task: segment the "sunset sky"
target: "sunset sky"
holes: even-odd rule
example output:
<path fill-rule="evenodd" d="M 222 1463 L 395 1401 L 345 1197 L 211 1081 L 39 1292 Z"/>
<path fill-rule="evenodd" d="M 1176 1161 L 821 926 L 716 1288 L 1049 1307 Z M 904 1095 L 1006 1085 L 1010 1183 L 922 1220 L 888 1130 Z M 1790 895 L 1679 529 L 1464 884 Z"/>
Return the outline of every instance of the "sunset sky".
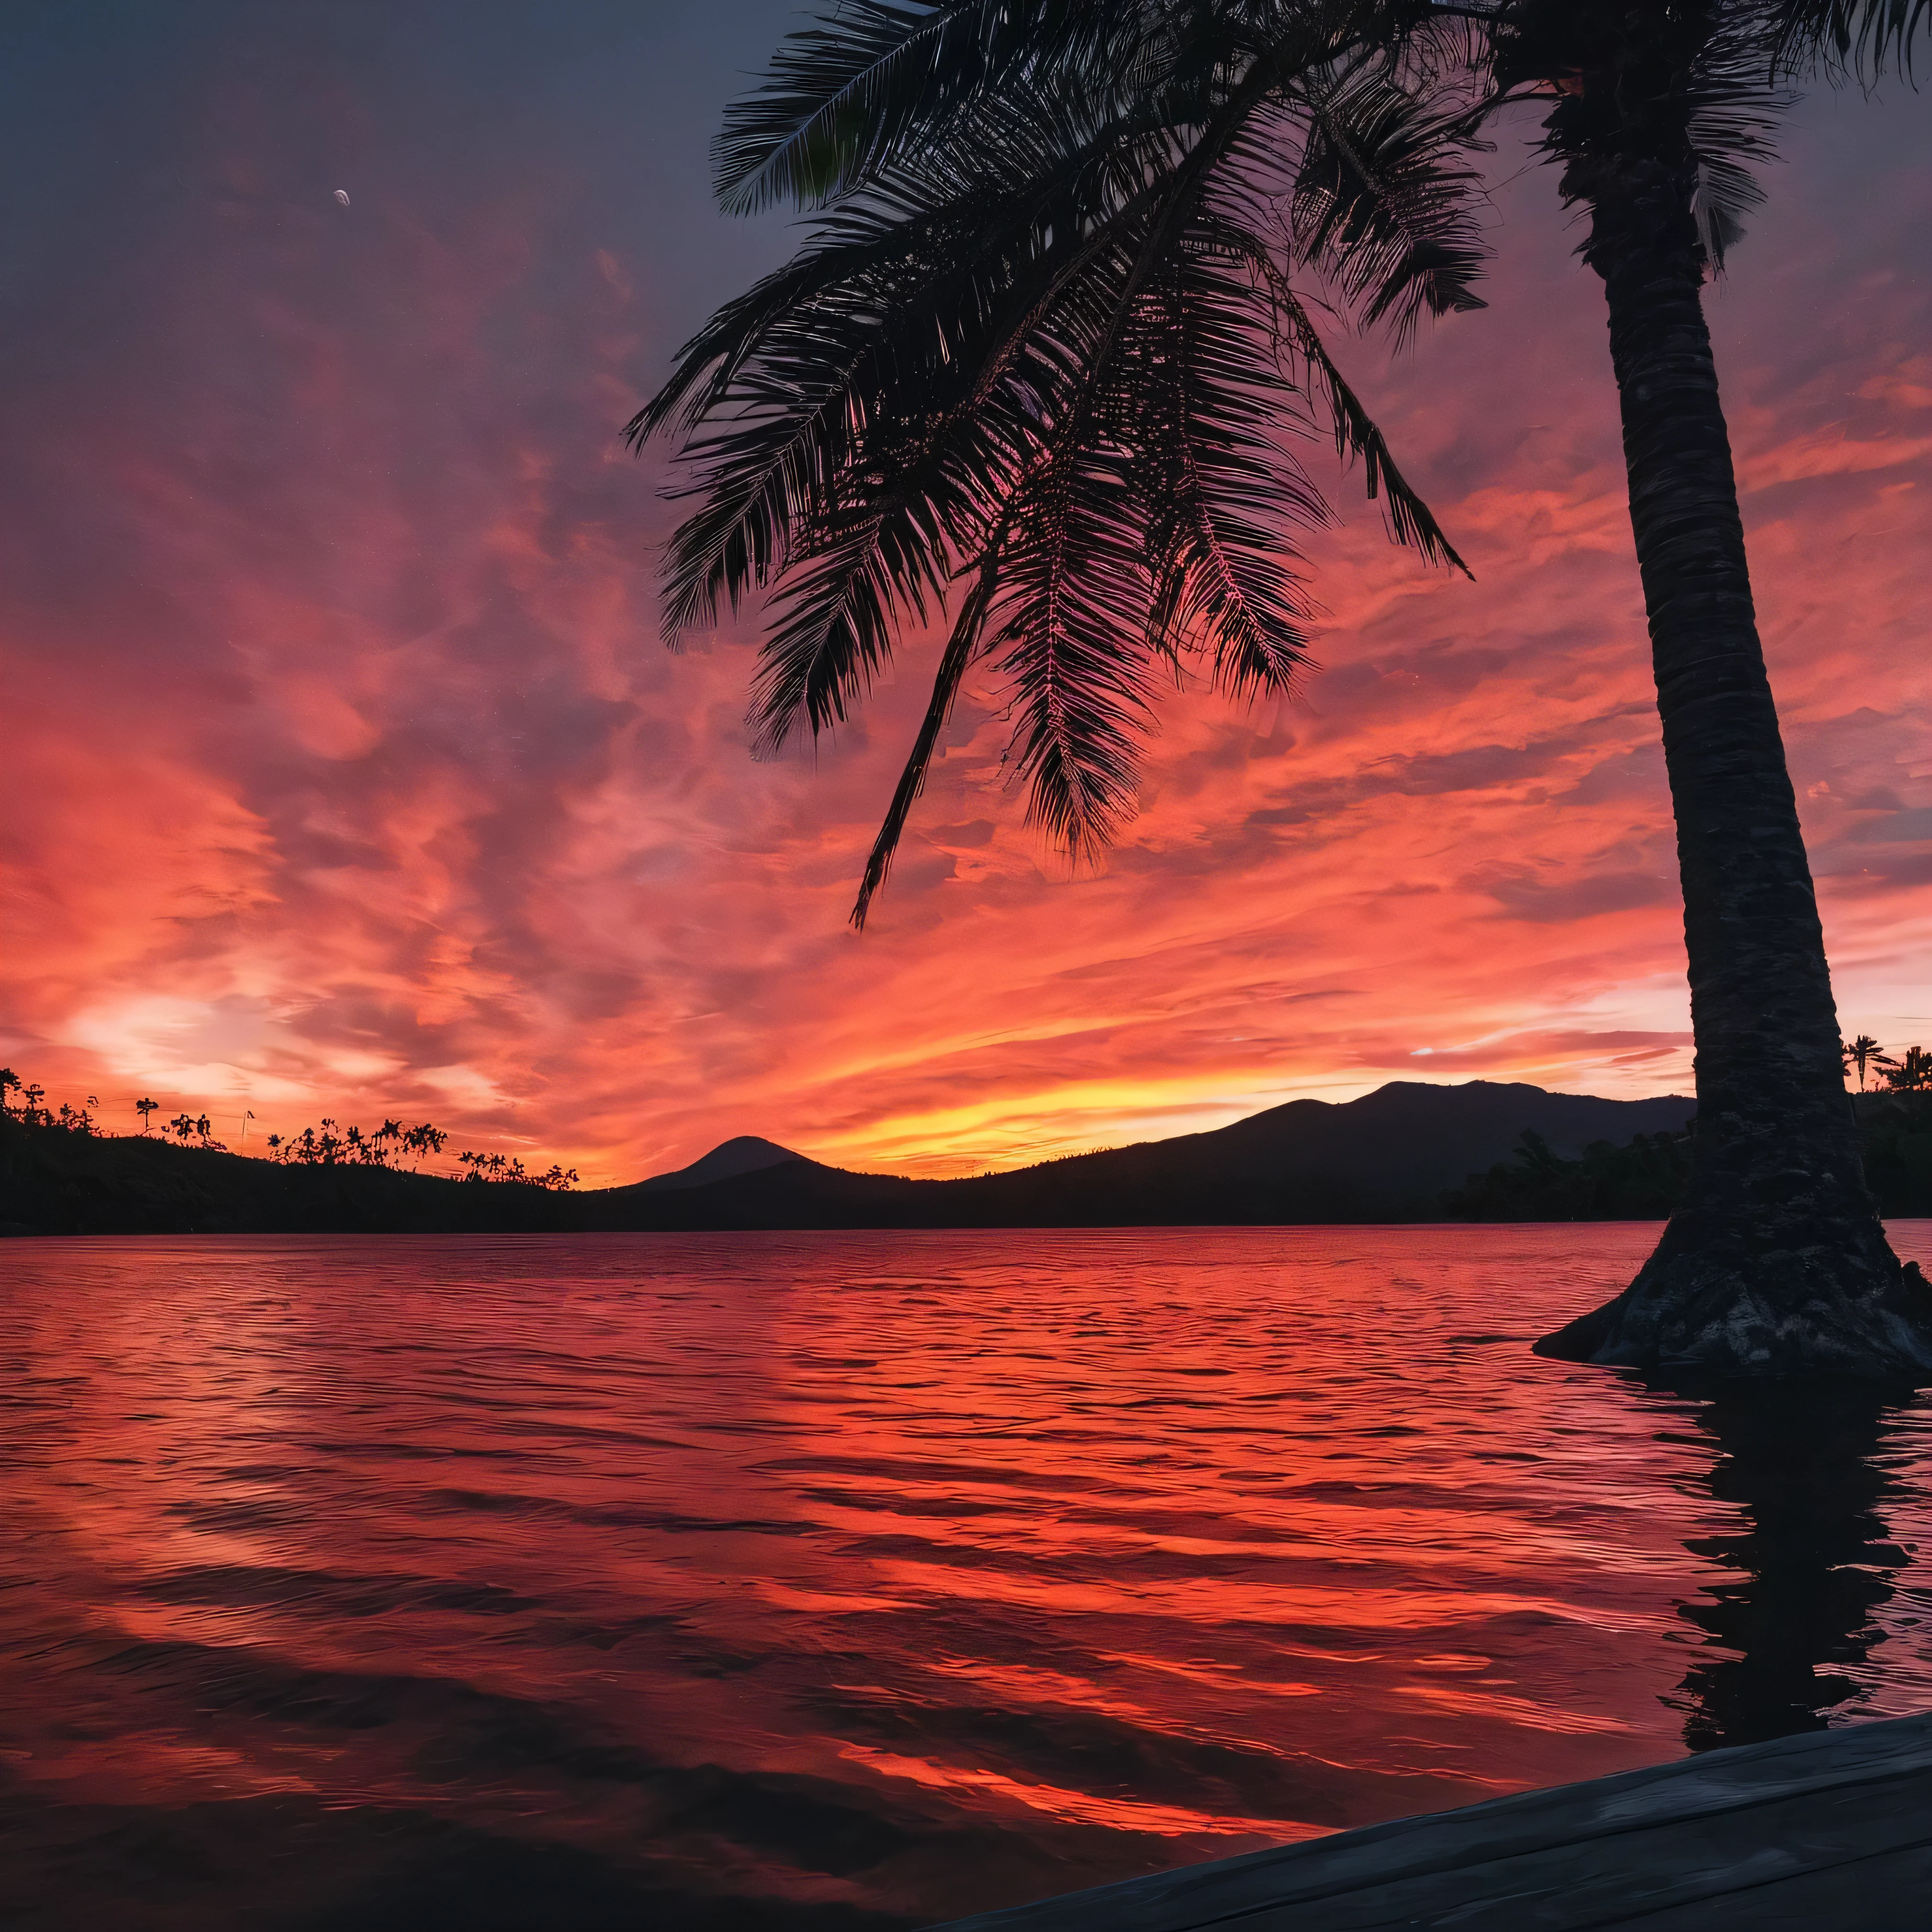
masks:
<path fill-rule="evenodd" d="M 930 683 L 933 647 L 916 642 L 860 721 L 815 752 L 754 763 L 742 718 L 758 614 L 678 657 L 662 648 L 655 591 L 668 464 L 626 454 L 618 431 L 704 315 L 789 249 L 784 223 L 727 221 L 708 202 L 706 146 L 722 107 L 796 16 L 774 0 L 16 1 L 0 33 L 0 650 L 5 806 L 0 822 L 0 1058 L 62 1100 L 94 1093 L 118 1131 L 138 1095 L 212 1115 L 224 1138 L 395 1113 L 616 1180 L 681 1165 L 732 1133 L 757 1132 L 837 1164 L 938 1175 L 1214 1125 L 1298 1095 L 1346 1099 L 1396 1078 L 1504 1078 L 1616 1096 L 1690 1090 L 1689 1044 L 1675 868 L 1598 283 L 1574 259 L 1577 232 L 1516 135 L 1496 153 L 1492 307 L 1432 329 L 1401 361 L 1359 338 L 1339 348 L 1478 580 L 1431 572 L 1388 545 L 1357 476 L 1334 476 L 1340 524 L 1312 544 L 1328 625 L 1300 700 L 1245 712 L 1199 692 L 1178 701 L 1150 760 L 1141 814 L 1102 872 L 1076 877 L 1022 821 L 995 682 L 973 686 L 866 933 L 845 925 L 860 869 Z M 1710 300 L 1760 608 L 1847 1030 L 1932 1041 L 1932 670 L 1926 647 L 1932 482 L 1932 102 L 1894 85 L 1880 102 L 1822 93 L 1792 116 L 1766 209 Z"/>

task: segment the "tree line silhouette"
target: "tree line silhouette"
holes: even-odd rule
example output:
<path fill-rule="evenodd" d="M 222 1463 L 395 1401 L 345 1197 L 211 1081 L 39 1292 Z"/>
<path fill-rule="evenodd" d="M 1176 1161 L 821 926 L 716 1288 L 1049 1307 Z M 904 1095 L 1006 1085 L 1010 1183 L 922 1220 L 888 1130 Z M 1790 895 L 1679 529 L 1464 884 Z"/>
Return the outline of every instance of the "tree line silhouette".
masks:
<path fill-rule="evenodd" d="M 1689 1182 L 1692 1131 L 1636 1135 L 1626 1147 L 1600 1140 L 1588 1144 L 1578 1159 L 1558 1156 L 1536 1130 L 1526 1129 L 1511 1160 L 1496 1164 L 1443 1197 L 1443 1211 L 1449 1219 L 1476 1221 L 1525 1220 L 1667 1220 L 1683 1199 Z"/>
<path fill-rule="evenodd" d="M 340 1128 L 334 1120 L 324 1117 L 320 1128 L 306 1127 L 294 1136 L 268 1136 L 269 1158 L 287 1164 L 308 1166 L 348 1165 L 393 1168 L 405 1157 L 440 1154 L 451 1136 L 428 1122 L 410 1126 L 391 1118 L 366 1133 L 355 1124 Z M 554 1190 L 568 1190 L 579 1178 L 577 1170 L 554 1163 L 546 1172 L 527 1172 L 520 1159 L 465 1150 L 453 1156 L 465 1169 L 466 1181 L 514 1183 Z"/>
<path fill-rule="evenodd" d="M 1441 1197 L 1442 1214 L 1462 1220 L 1667 1220 L 1684 1202 L 1689 1183 L 1695 1121 L 1682 1132 L 1637 1135 L 1625 1146 L 1597 1141 L 1574 1157 L 1560 1155 L 1534 1130 L 1525 1130 L 1511 1160 L 1498 1163 Z M 1932 1213 L 1932 1051 L 1913 1044 L 1894 1056 L 1863 1033 L 1843 1046 L 1843 1066 L 1859 1083 L 1850 1097 L 1868 1180 L 1884 1213 L 1895 1216 Z M 442 1154 L 451 1136 L 429 1122 L 410 1125 L 390 1118 L 368 1130 L 325 1117 L 318 1125 L 266 1136 L 266 1160 L 288 1166 L 420 1171 L 422 1160 Z M 79 1136 L 112 1138 L 98 1120 L 98 1097 L 49 1108 L 44 1088 L 0 1067 L 0 1116 L 23 1126 Z M 518 1157 L 464 1149 L 454 1155 L 466 1182 L 512 1184 L 551 1191 L 568 1191 L 579 1182 L 578 1171 L 556 1164 L 533 1172 Z M 227 1152 L 207 1115 L 181 1113 L 160 1126 L 156 1138 L 210 1151 Z M 146 1096 L 133 1103 L 146 1138 L 160 1105 Z"/>
<path fill-rule="evenodd" d="M 24 1083 L 10 1068 L 0 1068 L 0 1114 L 26 1126 L 45 1127 L 83 1136 L 98 1135 L 100 1132 L 92 1110 L 100 1106 L 97 1096 L 89 1095 L 80 1108 L 63 1102 L 57 1112 L 44 1107 L 45 1090 L 37 1084 Z M 10 1097 L 16 1093 L 21 1096 L 17 1106 Z"/>
<path fill-rule="evenodd" d="M 1914 1044 L 1894 1058 L 1882 1052 L 1868 1035 L 1860 1034 L 1844 1048 L 1847 1072 L 1856 1070 L 1860 1084 L 1850 1098 L 1867 1180 L 1884 1211 L 1896 1215 L 1932 1213 L 1932 1052 Z"/>
<path fill-rule="evenodd" d="M 1906 1048 L 1902 1060 L 1886 1054 L 1872 1036 L 1862 1034 L 1842 1048 L 1842 1059 L 1848 1073 L 1855 1069 L 1858 1074 L 1859 1092 L 1867 1091 L 1868 1072 L 1875 1069 L 1880 1072 L 1881 1090 L 1894 1094 L 1920 1094 L 1932 1089 L 1932 1054 L 1916 1045 Z"/>
<path fill-rule="evenodd" d="M 1474 1174 L 1443 1197 L 1442 1210 L 1450 1219 L 1474 1220 L 1666 1220 L 1682 1204 L 1690 1183 L 1695 1120 L 1679 1133 L 1638 1134 L 1627 1146 L 1594 1142 L 1576 1158 L 1560 1156 L 1534 1130 L 1525 1130 L 1511 1160 Z M 1869 1034 L 1860 1034 L 1841 1047 L 1846 1077 L 1856 1073 L 1858 1088 L 1850 1097 L 1867 1180 L 1883 1212 L 1894 1216 L 1932 1213 L 1932 1052 L 1913 1044 L 1894 1058 Z"/>
<path fill-rule="evenodd" d="M 304 1166 L 362 1166 L 398 1170 L 406 1160 L 416 1172 L 422 1158 L 440 1154 L 452 1136 L 428 1122 L 409 1126 L 392 1118 L 369 1131 L 325 1117 L 318 1127 L 305 1126 L 296 1134 L 266 1136 L 267 1160 L 284 1165 Z M 83 1136 L 110 1138 L 95 1117 L 100 1101 L 91 1094 L 78 1108 L 64 1102 L 57 1110 L 46 1107 L 44 1088 L 24 1082 L 11 1068 L 0 1068 L 0 1116 L 22 1126 Z M 554 1162 L 546 1171 L 531 1172 L 518 1157 L 465 1150 L 454 1155 L 466 1182 L 520 1184 L 552 1191 L 568 1190 L 579 1182 L 578 1172 Z M 226 1144 L 216 1138 L 209 1115 L 183 1113 L 164 1123 L 154 1137 L 212 1152 L 228 1153 Z M 142 1138 L 151 1137 L 152 1117 L 161 1111 L 160 1103 L 145 1095 L 133 1102 Z"/>

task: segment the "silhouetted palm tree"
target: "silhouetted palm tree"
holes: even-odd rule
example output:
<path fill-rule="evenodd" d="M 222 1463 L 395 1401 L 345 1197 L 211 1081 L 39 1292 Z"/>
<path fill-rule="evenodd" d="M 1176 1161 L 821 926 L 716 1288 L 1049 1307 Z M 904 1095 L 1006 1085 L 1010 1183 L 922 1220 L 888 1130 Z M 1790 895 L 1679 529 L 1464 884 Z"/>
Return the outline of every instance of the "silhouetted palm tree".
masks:
<path fill-rule="evenodd" d="M 1865 1090 L 1868 1070 L 1874 1064 L 1884 1065 L 1893 1064 L 1883 1054 L 1877 1041 L 1870 1036 L 1861 1034 L 1841 1048 L 1841 1064 L 1845 1070 L 1857 1070 L 1860 1091 Z"/>
<path fill-rule="evenodd" d="M 1887 1088 L 1900 1093 L 1921 1093 L 1932 1088 L 1932 1054 L 1916 1046 L 1908 1046 L 1902 1060 L 1889 1063 L 1885 1076 Z"/>
<path fill-rule="evenodd" d="M 796 260 L 713 317 L 629 433 L 683 428 L 700 502 L 673 543 L 668 614 L 674 634 L 759 585 L 781 592 L 754 710 L 766 742 L 841 719 L 907 626 L 962 585 L 930 707 L 868 866 L 854 917 L 863 922 L 967 669 L 991 656 L 1011 680 L 1030 814 L 1077 851 L 1109 836 L 1132 796 L 1135 744 L 1163 675 L 1198 652 L 1234 693 L 1284 688 L 1304 657 L 1304 602 L 1287 537 L 1323 506 L 1282 436 L 1321 409 L 1389 500 L 1396 536 L 1459 562 L 1335 365 L 1317 328 L 1307 278 L 1360 320 L 1409 328 L 1421 314 L 1478 305 L 1469 150 L 1481 125 L 1512 102 L 1547 102 L 1543 147 L 1591 224 L 1584 257 L 1604 279 L 1683 877 L 1700 1105 L 1690 1196 L 1630 1291 L 1539 1346 L 1598 1360 L 1758 1373 L 1822 1368 L 1918 1376 L 1932 1369 L 1932 1298 L 1888 1248 L 1858 1163 L 1815 902 L 1754 622 L 1730 457 L 1699 291 L 1738 231 L 1785 74 L 1904 60 L 1930 0 L 1117 0 L 850 1 L 782 48 L 766 86 L 729 116 L 717 159 L 728 208 L 789 199 L 821 212 Z"/>
<path fill-rule="evenodd" d="M 1516 0 L 1492 16 L 1492 72 L 1504 86 L 1548 84 L 1558 95 L 1544 125 L 1544 151 L 1562 166 L 1562 194 L 1588 214 L 1584 258 L 1603 278 L 1682 876 L 1699 1104 L 1690 1196 L 1626 1294 L 1538 1345 L 1551 1354 L 1654 1367 L 1688 1359 L 1728 1373 L 1834 1369 L 1922 1378 L 1932 1371 L 1932 1299 L 1916 1269 L 1900 1269 L 1864 1178 L 1854 1120 L 1844 1102 L 1839 1032 L 1814 890 L 1756 628 L 1730 446 L 1700 292 L 1756 193 L 1747 172 L 1780 106 L 1770 78 L 1859 54 L 1872 63 L 1905 57 L 1928 0 Z"/>

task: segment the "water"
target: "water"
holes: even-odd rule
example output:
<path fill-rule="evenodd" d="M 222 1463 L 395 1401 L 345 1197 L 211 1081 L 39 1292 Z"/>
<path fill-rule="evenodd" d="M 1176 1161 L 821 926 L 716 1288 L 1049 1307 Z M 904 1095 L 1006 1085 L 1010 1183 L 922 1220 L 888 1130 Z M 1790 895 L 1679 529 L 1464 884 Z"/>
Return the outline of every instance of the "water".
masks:
<path fill-rule="evenodd" d="M 1655 1231 L 1606 1226 L 662 1238 L 15 1241 L 0 1248 L 0 1923 L 26 1928 L 820 1928 L 913 1924 L 1201 1858 L 1673 1757 L 1686 1749 L 1932 1706 L 1924 1539 L 1932 1407 L 1711 1408 L 1529 1355 L 1527 1341 L 1627 1280 Z M 1932 1260 L 1932 1223 L 1895 1229 L 1901 1251 Z"/>

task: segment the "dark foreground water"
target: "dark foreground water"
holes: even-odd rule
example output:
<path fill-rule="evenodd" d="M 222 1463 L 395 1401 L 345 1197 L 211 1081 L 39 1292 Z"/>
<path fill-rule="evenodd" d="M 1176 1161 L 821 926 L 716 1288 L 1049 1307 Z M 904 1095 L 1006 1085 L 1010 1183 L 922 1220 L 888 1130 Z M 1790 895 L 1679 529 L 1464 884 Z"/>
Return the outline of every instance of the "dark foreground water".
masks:
<path fill-rule="evenodd" d="M 1932 1706 L 1924 1536 L 1932 1408 L 1710 1407 L 1530 1357 L 1528 1340 L 1622 1284 L 1654 1234 L 1634 1226 L 712 1238 L 19 1241 L 0 1245 L 0 1924 L 22 1928 L 503 1930 L 902 1925 L 1750 1738 Z M 1932 1223 L 1895 1230 L 1902 1250 L 1932 1260 Z"/>

